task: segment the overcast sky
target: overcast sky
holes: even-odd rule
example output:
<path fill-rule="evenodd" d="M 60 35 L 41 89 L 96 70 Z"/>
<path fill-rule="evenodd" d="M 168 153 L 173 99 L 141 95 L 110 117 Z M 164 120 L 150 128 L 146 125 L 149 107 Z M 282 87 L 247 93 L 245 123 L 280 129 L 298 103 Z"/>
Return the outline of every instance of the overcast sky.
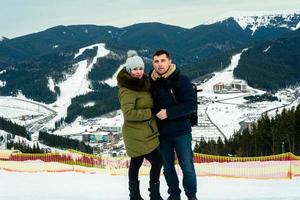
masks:
<path fill-rule="evenodd" d="M 300 11 L 300 0 L 0 0 L 0 36 L 11 38 L 35 32 L 41 31 L 54 26 L 61 25 L 91 24 L 100 25 L 111 25 L 121 27 L 142 22 L 159 22 L 189 28 L 205 23 L 209 23 L 218 19 L 222 19 L 226 16 L 231 16 L 240 13 L 249 15 L 264 11 L 271 12 L 275 12 Z"/>

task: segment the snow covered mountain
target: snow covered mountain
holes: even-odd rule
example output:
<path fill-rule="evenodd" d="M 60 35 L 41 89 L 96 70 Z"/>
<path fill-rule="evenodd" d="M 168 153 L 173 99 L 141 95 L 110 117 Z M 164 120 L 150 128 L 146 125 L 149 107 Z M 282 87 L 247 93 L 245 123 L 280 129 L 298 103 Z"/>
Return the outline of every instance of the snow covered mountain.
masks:
<path fill-rule="evenodd" d="M 281 34 L 287 31 L 293 31 L 299 28 L 300 28 L 300 14 L 298 13 L 292 13 L 290 14 L 272 14 L 264 15 L 252 16 L 234 17 L 234 19 L 245 31 L 250 33 L 251 35 L 252 36 L 260 39 L 266 36 L 278 36 L 278 34 Z"/>
<path fill-rule="evenodd" d="M 0 42 L 5 41 L 3 40 L 8 40 L 8 38 L 1 36 L 0 37 Z"/>

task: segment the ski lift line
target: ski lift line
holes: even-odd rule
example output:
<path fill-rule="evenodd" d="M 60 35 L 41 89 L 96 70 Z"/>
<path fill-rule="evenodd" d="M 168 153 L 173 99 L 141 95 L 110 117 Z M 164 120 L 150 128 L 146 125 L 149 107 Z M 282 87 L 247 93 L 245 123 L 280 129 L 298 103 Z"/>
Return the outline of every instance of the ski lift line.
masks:
<path fill-rule="evenodd" d="M 204 137 L 207 138 L 216 138 L 220 137 L 226 139 L 225 134 L 222 134 L 222 132 L 212 121 L 209 117 L 207 113 L 208 108 L 206 106 L 205 109 L 202 109 L 201 115 L 202 115 L 200 119 L 199 117 L 199 122 L 197 127 L 195 128 L 200 131 L 201 130 L 202 132 L 206 132 Z M 193 137 L 197 137 L 195 133 L 194 132 Z M 204 121 L 206 122 L 204 123 L 200 123 Z M 199 115 L 199 111 L 198 109 L 198 113 Z M 201 135 L 203 135 L 202 133 Z M 203 112 L 204 111 L 204 114 Z M 199 139 L 199 136 L 198 137 Z"/>
<path fill-rule="evenodd" d="M 217 129 L 222 135 L 223 136 L 226 141 L 227 139 L 227 138 L 225 134 L 223 132 L 211 119 L 208 114 L 207 111 L 208 108 L 206 108 L 205 112 L 207 116 L 210 121 Z"/>
<path fill-rule="evenodd" d="M 242 95 L 238 96 L 225 99 L 215 100 L 215 102 L 226 104 L 239 105 L 244 105 L 242 104 L 233 103 L 223 102 L 224 101 L 240 98 L 243 97 L 251 96 L 253 94 L 245 94 L 247 95 Z"/>
<path fill-rule="evenodd" d="M 221 101 L 225 101 L 234 99 L 244 97 L 250 96 L 259 92 L 256 92 L 258 91 L 252 90 L 252 93 L 248 94 L 245 94 L 234 97 L 227 98 L 225 99 L 215 100 L 215 102 L 224 103 L 224 104 L 228 104 L 230 103 L 223 102 Z M 240 104 L 235 104 L 238 105 Z"/>
<path fill-rule="evenodd" d="M 43 112 L 36 110 L 29 109 L 18 107 L 8 106 L 0 105 L 0 107 L 5 108 L 18 110 L 29 111 L 35 112 L 43 114 L 48 114 L 50 113 Z"/>
<path fill-rule="evenodd" d="M 44 105 L 33 101 L 22 99 L 15 97 L 7 97 L 3 98 L 5 97 L 0 97 L 0 99 L 9 99 L 21 101 L 37 105 L 42 107 L 46 109 L 47 110 L 51 111 L 53 114 L 57 114 L 58 113 L 54 110 Z"/>

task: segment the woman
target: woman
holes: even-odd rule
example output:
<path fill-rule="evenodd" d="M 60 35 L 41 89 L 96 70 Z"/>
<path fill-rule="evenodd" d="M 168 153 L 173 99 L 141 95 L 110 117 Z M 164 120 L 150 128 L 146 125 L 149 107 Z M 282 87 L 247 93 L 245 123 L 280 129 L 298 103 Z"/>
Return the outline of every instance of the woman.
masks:
<path fill-rule="evenodd" d="M 127 154 L 131 157 L 129 171 L 129 191 L 130 200 L 144 200 L 140 195 L 138 173 L 145 157 L 151 163 L 150 178 L 150 185 L 149 189 L 150 193 L 150 200 L 163 200 L 159 191 L 159 178 L 162 165 L 162 159 L 158 150 L 159 142 L 157 125 L 155 120 L 152 116 L 151 108 L 153 107 L 153 101 L 149 91 L 150 87 L 149 78 L 144 72 L 144 61 L 139 57 L 135 51 L 127 51 L 128 57 L 126 61 L 125 66 L 119 73 L 117 77 L 119 89 L 119 98 L 124 119 L 124 123 L 122 131 Z"/>

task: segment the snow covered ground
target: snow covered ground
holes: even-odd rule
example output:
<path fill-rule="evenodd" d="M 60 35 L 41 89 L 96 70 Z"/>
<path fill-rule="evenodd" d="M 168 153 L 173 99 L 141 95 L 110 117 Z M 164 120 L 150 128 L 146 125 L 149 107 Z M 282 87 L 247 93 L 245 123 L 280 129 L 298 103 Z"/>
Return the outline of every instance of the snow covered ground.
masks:
<path fill-rule="evenodd" d="M 70 172 L 58 173 L 21 173 L 0 171 L 0 200 L 8 200 L 12 199 L 17 200 L 80 200 L 84 199 L 89 200 L 122 200 L 129 199 L 127 185 L 128 180 L 126 176 L 115 176 L 99 174 L 87 174 Z M 289 180 L 265 180 L 243 179 L 238 179 L 210 177 L 198 177 L 198 196 L 199 200 L 296 200 L 300 199 L 300 178 Z M 141 176 L 141 192 L 144 199 L 148 200 L 149 198 L 147 189 L 149 178 L 148 176 Z M 163 176 L 161 176 L 161 193 L 164 200 L 168 197 L 166 184 Z M 186 200 L 186 196 L 182 193 L 182 199 Z"/>

